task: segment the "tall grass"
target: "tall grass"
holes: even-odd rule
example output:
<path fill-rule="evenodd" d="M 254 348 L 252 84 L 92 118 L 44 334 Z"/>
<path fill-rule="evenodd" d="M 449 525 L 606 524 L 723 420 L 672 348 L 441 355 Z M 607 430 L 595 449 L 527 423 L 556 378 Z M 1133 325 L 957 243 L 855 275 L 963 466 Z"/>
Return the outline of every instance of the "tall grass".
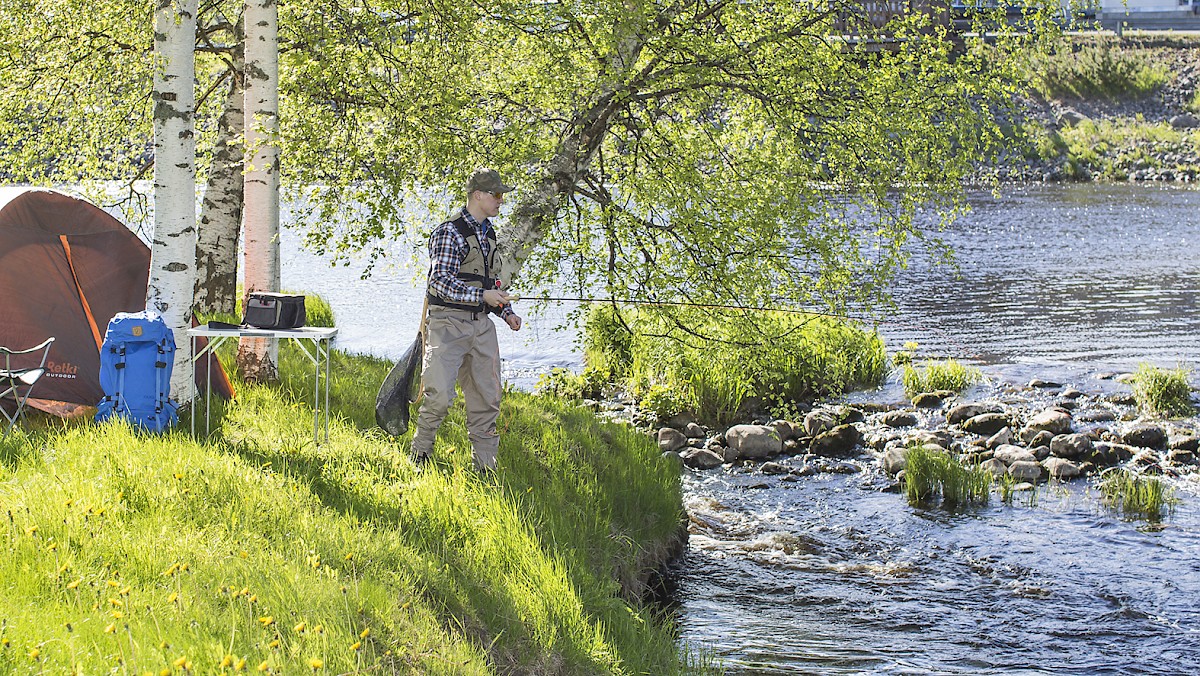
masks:
<path fill-rule="evenodd" d="M 662 554 L 676 539 L 682 516 L 678 470 L 661 460 L 654 443 L 623 426 L 602 424 L 586 412 L 545 399 L 509 392 L 501 411 L 501 472 L 490 480 L 473 473 L 462 410 L 456 406 L 439 434 L 434 465 L 418 475 L 405 456 L 405 446 L 372 429 L 373 394 L 390 363 L 335 352 L 331 398 L 335 414 L 328 444 L 312 444 L 311 363 L 288 344 L 282 347 L 281 386 L 239 386 L 239 398 L 218 410 L 211 439 L 197 442 L 181 428 L 156 437 L 120 424 L 48 423 L 31 430 L 17 430 L 0 443 L 0 673 L 259 673 L 681 673 L 683 663 L 668 623 L 636 601 L 643 564 Z"/>
<path fill-rule="evenodd" d="M 1126 50 L 1105 41 L 1076 42 L 1060 45 L 1056 51 L 1035 57 L 1031 71 L 1036 74 L 1033 85 L 1044 97 L 1099 98 L 1114 100 L 1145 97 L 1161 88 L 1167 82 L 1169 71 L 1165 65 L 1153 62 L 1143 54 L 1133 50 Z"/>
<path fill-rule="evenodd" d="M 1106 505 L 1128 516 L 1137 516 L 1152 520 L 1160 519 L 1165 509 L 1169 511 L 1178 500 L 1174 495 L 1174 489 L 1158 478 L 1144 476 L 1123 468 L 1111 468 L 1102 474 L 1099 485 L 1103 501 Z"/>
<path fill-rule="evenodd" d="M 925 392 L 944 390 L 959 392 L 982 380 L 982 372 L 975 368 L 963 365 L 952 358 L 940 361 L 929 361 L 920 367 L 909 363 L 904 364 L 901 378 L 906 394 L 910 397 Z"/>
<path fill-rule="evenodd" d="M 914 505 L 936 502 L 940 497 L 941 505 L 950 508 L 975 504 L 987 504 L 993 479 L 991 473 L 979 467 L 965 467 L 946 452 L 931 449 L 925 445 L 915 444 L 908 448 L 903 484 L 903 490 L 909 502 Z"/>
<path fill-rule="evenodd" d="M 879 335 L 851 323 L 824 316 L 779 312 L 760 312 L 682 308 L 623 308 L 599 307 L 589 315 L 584 334 L 585 358 L 589 369 L 604 371 L 609 380 L 641 398 L 656 388 L 667 388 L 679 395 L 689 408 L 703 419 L 720 424 L 736 420 L 759 407 L 781 410 L 794 402 L 845 392 L 848 388 L 879 383 L 887 372 L 886 356 Z"/>
<path fill-rule="evenodd" d="M 1191 398 L 1191 388 L 1188 381 L 1189 371 L 1183 368 L 1169 369 L 1159 368 L 1143 362 L 1136 369 L 1132 383 L 1134 396 L 1140 410 L 1145 414 L 1164 417 L 1185 417 L 1196 413 Z"/>

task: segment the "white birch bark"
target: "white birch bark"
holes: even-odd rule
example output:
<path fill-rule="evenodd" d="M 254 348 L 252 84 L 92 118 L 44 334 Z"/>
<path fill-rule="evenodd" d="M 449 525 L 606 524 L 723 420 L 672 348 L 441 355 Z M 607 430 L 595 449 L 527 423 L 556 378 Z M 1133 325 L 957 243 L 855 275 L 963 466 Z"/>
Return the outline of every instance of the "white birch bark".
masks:
<path fill-rule="evenodd" d="M 190 397 L 192 372 L 186 333 L 190 325 L 195 277 L 196 227 L 195 205 L 194 72 L 194 52 L 197 0 L 158 0 L 155 18 L 154 44 L 159 67 L 154 80 L 154 230 L 146 308 L 160 314 L 174 333 L 177 347 L 171 382 L 171 397 L 181 402 Z"/>
<path fill-rule="evenodd" d="M 280 283 L 279 257 L 278 98 L 278 11 L 276 0 L 247 0 L 244 14 L 246 51 L 245 56 L 246 166 L 244 172 L 244 190 L 245 290 L 247 294 L 257 291 L 278 291 Z M 238 363 L 246 380 L 261 382 L 277 380 L 278 340 L 242 339 L 239 346 Z"/>
<path fill-rule="evenodd" d="M 214 148 L 206 189 L 203 197 L 197 237 L 197 276 L 195 290 L 195 304 L 197 312 L 235 314 L 237 310 L 236 288 L 237 284 L 238 244 L 241 232 L 243 208 L 243 178 L 244 88 L 242 48 L 241 44 L 234 50 L 230 86 L 218 125 L 218 139 Z"/>

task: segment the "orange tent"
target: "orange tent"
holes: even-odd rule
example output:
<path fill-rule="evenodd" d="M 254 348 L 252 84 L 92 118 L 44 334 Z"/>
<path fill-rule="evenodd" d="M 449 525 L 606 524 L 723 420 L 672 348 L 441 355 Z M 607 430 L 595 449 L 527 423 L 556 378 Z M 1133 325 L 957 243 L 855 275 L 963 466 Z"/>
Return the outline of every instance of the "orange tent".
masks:
<path fill-rule="evenodd" d="M 129 228 L 101 209 L 80 198 L 49 189 L 0 187 L 0 344 L 17 349 L 30 347 L 53 335 L 56 339 L 50 351 L 46 374 L 35 387 L 29 404 L 62 415 L 84 406 L 95 406 L 104 395 L 99 382 L 99 351 L 107 325 L 116 313 L 144 311 L 150 263 L 150 250 Z M 218 361 L 212 376 L 214 391 L 227 397 L 232 396 L 232 387 Z M 211 363 L 207 358 L 197 365 L 196 381 L 201 389 Z"/>

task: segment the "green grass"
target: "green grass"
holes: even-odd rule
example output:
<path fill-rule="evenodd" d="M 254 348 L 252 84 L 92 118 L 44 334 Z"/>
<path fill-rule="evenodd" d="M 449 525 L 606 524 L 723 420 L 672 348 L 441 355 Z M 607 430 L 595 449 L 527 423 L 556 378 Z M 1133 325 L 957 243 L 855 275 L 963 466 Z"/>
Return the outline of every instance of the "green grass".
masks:
<path fill-rule="evenodd" d="M 950 508 L 987 503 L 993 478 L 990 473 L 979 467 L 966 467 L 946 453 L 920 444 L 913 444 L 908 450 L 903 482 L 903 491 L 910 504 L 916 505 L 932 503 L 940 499 L 942 506 Z"/>
<path fill-rule="evenodd" d="M 1146 363 L 1141 363 L 1135 372 L 1132 384 L 1134 395 L 1139 408 L 1144 414 L 1162 417 L 1183 417 L 1193 415 L 1196 411 L 1191 400 L 1191 389 L 1188 381 L 1189 371 L 1183 368 L 1169 369 L 1159 368 Z"/>
<path fill-rule="evenodd" d="M 502 404 L 500 474 L 484 481 L 472 471 L 461 405 L 455 407 L 442 428 L 431 469 L 416 475 L 400 444 L 373 429 L 372 398 L 390 363 L 335 352 L 331 398 L 334 414 L 327 445 L 311 442 L 311 364 L 288 343 L 281 348 L 281 386 L 239 386 L 238 399 L 215 410 L 213 436 L 198 442 L 185 433 L 189 421 L 161 437 L 141 434 L 124 425 L 45 420 L 0 442 L 0 673 L 230 673 L 241 672 L 471 674 L 672 674 L 698 663 L 697 671 L 713 671 L 710 658 L 681 655 L 667 620 L 635 601 L 648 563 L 661 557 L 678 535 L 682 514 L 678 469 L 660 458 L 653 442 L 624 426 L 601 423 L 585 411 L 544 398 L 508 392 Z"/>
<path fill-rule="evenodd" d="M 982 380 L 982 374 L 978 369 L 964 365 L 953 359 L 928 361 L 922 366 L 916 366 L 910 363 L 904 364 L 901 379 L 906 393 L 910 398 L 921 393 L 945 390 L 959 392 Z"/>
<path fill-rule="evenodd" d="M 649 396 L 662 408 L 686 407 L 704 421 L 720 424 L 739 421 L 755 410 L 784 411 L 798 402 L 842 393 L 853 387 L 879 384 L 887 372 L 886 356 L 880 335 L 852 323 L 825 316 L 794 313 L 678 308 L 621 308 L 619 318 L 613 308 L 599 307 L 590 314 L 584 332 L 585 360 L 591 373 L 603 373 L 605 379 L 641 398 Z"/>
<path fill-rule="evenodd" d="M 1105 41 L 1066 43 L 1058 46 L 1057 50 L 1034 58 L 1031 72 L 1036 73 L 1034 87 L 1044 98 L 1103 98 L 1112 100 L 1144 98 L 1159 89 L 1168 81 L 1169 71 L 1165 64 L 1155 63 L 1136 50 L 1126 50 Z"/>
<path fill-rule="evenodd" d="M 1178 500 L 1174 495 L 1174 490 L 1160 479 L 1140 475 L 1124 468 L 1114 468 L 1105 471 L 1101 476 L 1099 486 L 1104 504 L 1127 516 L 1138 517 L 1154 520 L 1160 519 L 1165 510 L 1170 511 Z"/>

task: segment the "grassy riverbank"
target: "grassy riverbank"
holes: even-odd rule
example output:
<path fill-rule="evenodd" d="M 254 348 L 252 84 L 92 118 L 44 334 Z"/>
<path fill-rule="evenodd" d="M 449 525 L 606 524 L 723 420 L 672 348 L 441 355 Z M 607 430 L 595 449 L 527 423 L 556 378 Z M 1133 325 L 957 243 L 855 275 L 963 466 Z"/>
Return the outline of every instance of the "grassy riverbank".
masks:
<path fill-rule="evenodd" d="M 655 444 L 625 426 L 600 423 L 587 412 L 543 398 L 509 392 L 502 408 L 501 472 L 488 480 L 472 472 L 461 408 L 452 413 L 438 441 L 435 466 L 418 475 L 397 444 L 371 428 L 374 391 L 389 365 L 377 359 L 335 354 L 332 398 L 335 415 L 328 444 L 313 446 L 306 359 L 285 345 L 281 388 L 242 386 L 208 443 L 196 442 L 182 429 L 152 438 L 123 426 L 49 423 L 30 432 L 17 431 L 0 442 L 0 666 L 4 673 L 371 673 L 672 674 L 685 670 L 668 623 L 636 601 L 649 571 L 679 545 L 682 511 L 678 467 L 660 459 Z"/>
<path fill-rule="evenodd" d="M 1007 151 L 994 167 L 1002 178 L 1011 180 L 1124 182 L 1128 181 L 1193 182 L 1200 179 L 1200 130 L 1179 121 L 1185 116 L 1200 116 L 1200 39 L 1184 36 L 1161 35 L 1116 36 L 1097 34 L 1065 37 L 1051 52 L 1030 58 L 1028 92 L 1021 114 L 1013 122 L 1013 135 Z"/>

